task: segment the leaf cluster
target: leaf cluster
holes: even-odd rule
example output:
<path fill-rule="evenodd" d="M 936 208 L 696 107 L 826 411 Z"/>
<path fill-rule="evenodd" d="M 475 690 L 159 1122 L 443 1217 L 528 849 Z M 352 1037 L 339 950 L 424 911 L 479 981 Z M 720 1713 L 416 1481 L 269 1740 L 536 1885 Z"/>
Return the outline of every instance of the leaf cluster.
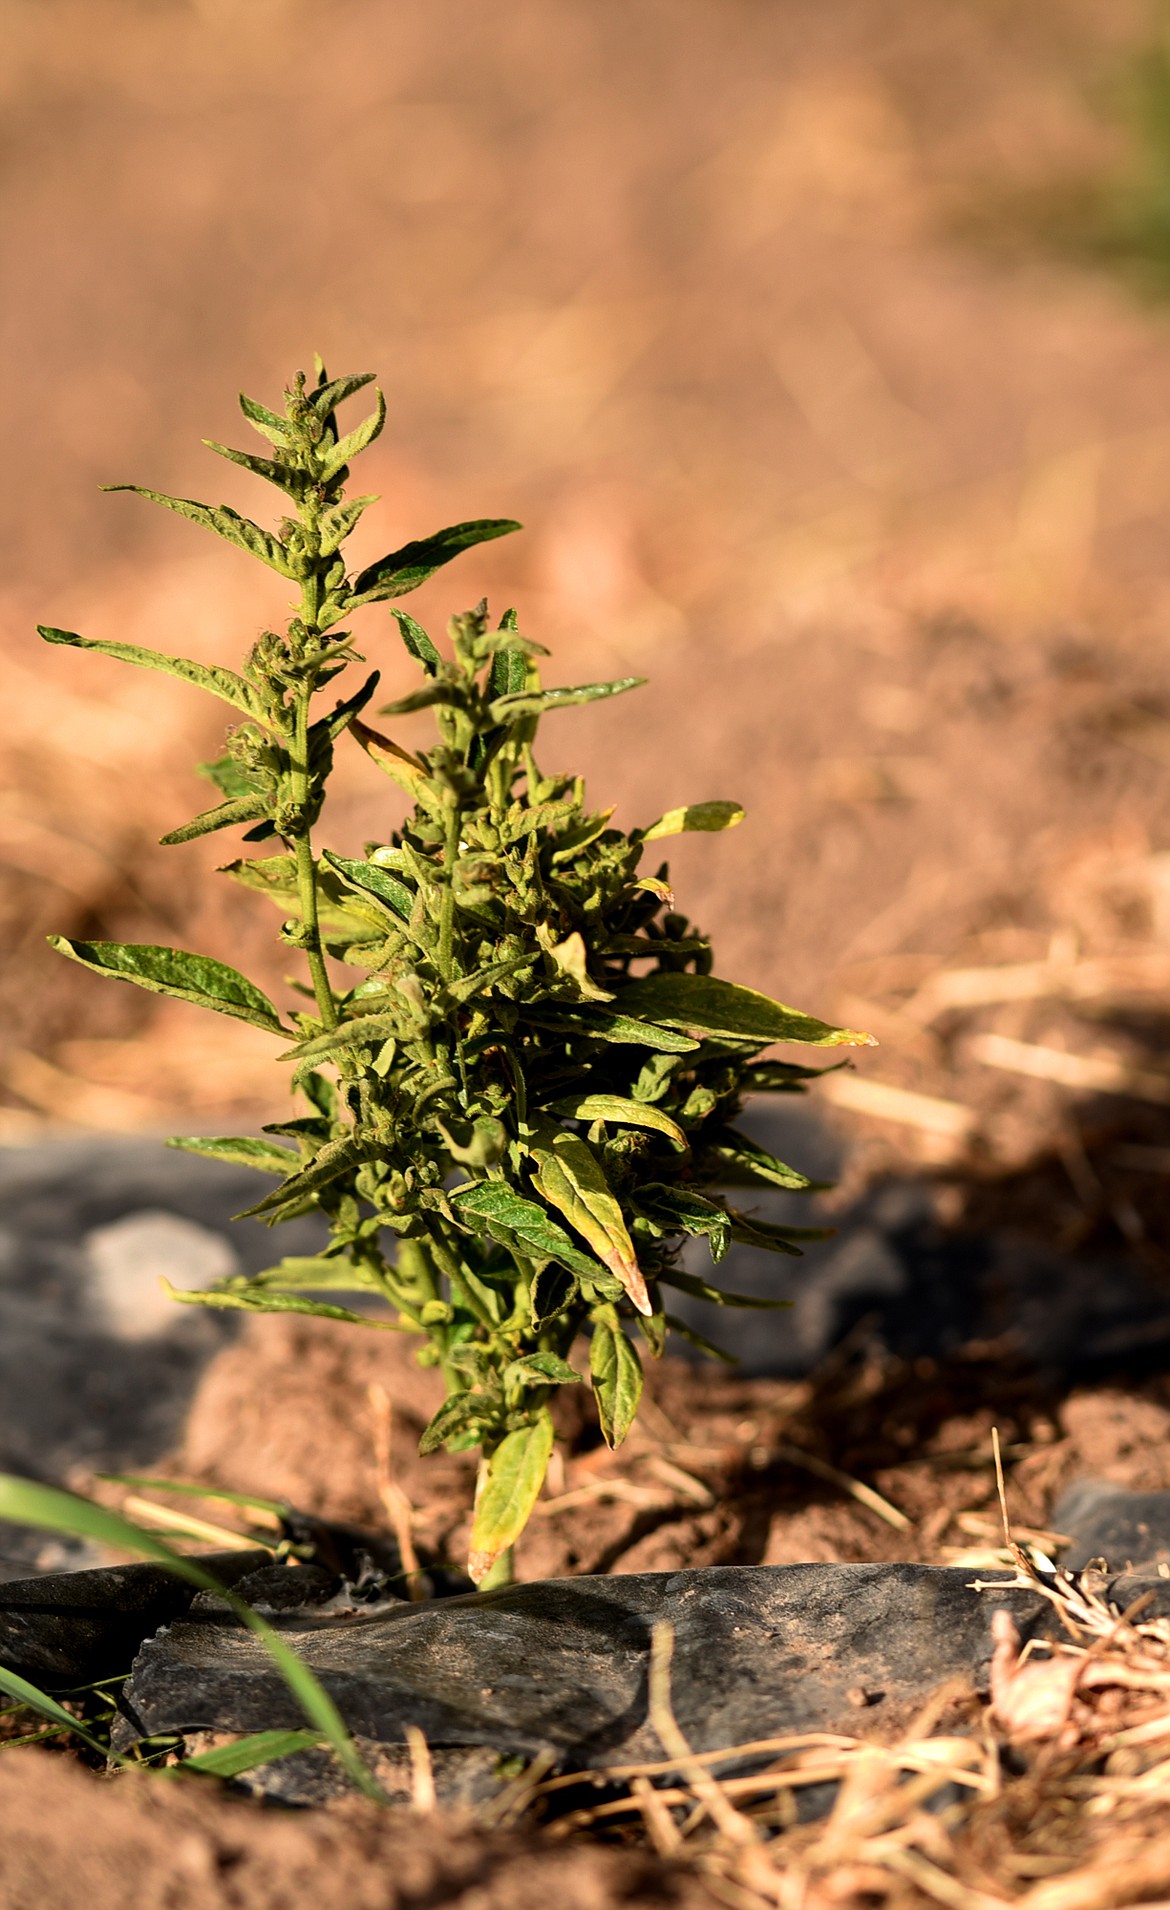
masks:
<path fill-rule="evenodd" d="M 343 622 L 356 609 L 402 596 L 465 548 L 519 528 L 510 520 L 472 520 L 403 546 L 350 576 L 342 548 L 372 498 L 345 499 L 348 464 L 382 429 L 385 403 L 344 434 L 335 409 L 371 380 L 328 377 L 319 363 L 314 386 L 298 375 L 281 415 L 243 398 L 242 410 L 271 448 L 268 456 L 210 447 L 281 489 L 291 510 L 274 534 L 226 509 L 139 491 L 241 547 L 300 588 L 285 631 L 261 636 L 239 672 L 46 628 L 42 636 L 182 677 L 242 714 L 209 774 L 222 800 L 163 839 L 171 844 L 230 827 L 264 850 L 231 861 L 226 874 L 277 906 L 281 940 L 306 958 L 309 984 L 286 1015 L 241 974 L 210 958 L 161 947 L 54 940 L 61 952 L 95 970 L 283 1033 L 302 1112 L 254 1137 L 184 1138 L 173 1145 L 256 1168 L 278 1184 L 248 1211 L 272 1224 L 317 1210 L 330 1230 L 325 1250 L 181 1299 L 198 1304 L 376 1320 L 337 1299 L 388 1301 L 395 1324 L 426 1336 L 420 1358 L 442 1369 L 447 1394 L 421 1445 L 483 1453 L 470 1568 L 479 1581 L 500 1570 L 534 1505 L 553 1449 L 552 1393 L 582 1380 L 570 1357 L 584 1333 L 601 1431 L 616 1446 L 636 1415 L 643 1374 L 634 1334 L 657 1357 L 671 1329 L 696 1339 L 670 1312 L 672 1292 L 750 1305 L 682 1264 L 688 1238 L 704 1237 L 716 1269 L 736 1239 L 786 1255 L 800 1252 L 800 1233 L 751 1218 L 728 1190 L 811 1185 L 737 1127 L 746 1094 L 798 1090 L 815 1070 L 762 1055 L 776 1041 L 828 1047 L 866 1040 L 714 976 L 710 943 L 675 907 L 666 865 L 642 868 L 647 846 L 688 830 L 722 831 L 743 816 L 734 802 L 702 802 L 627 833 L 588 803 L 581 778 L 542 770 L 535 749 L 542 717 L 635 688 L 639 678 L 546 688 L 537 645 L 509 611 L 493 626 L 484 603 L 451 621 L 445 650 L 401 607 L 390 616 L 421 677 L 418 689 L 377 712 L 380 724 L 426 708 L 434 717 L 434 743 L 413 753 L 366 718 L 379 677 L 323 709 L 319 698 L 357 655 Z M 313 846 L 337 743 L 346 735 L 406 794 L 403 824 L 354 854 Z"/>

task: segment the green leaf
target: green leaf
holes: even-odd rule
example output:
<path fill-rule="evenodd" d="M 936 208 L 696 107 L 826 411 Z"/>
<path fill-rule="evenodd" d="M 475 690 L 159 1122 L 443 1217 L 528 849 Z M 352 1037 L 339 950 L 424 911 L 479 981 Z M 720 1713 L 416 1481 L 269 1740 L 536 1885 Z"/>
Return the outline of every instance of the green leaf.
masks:
<path fill-rule="evenodd" d="M 745 811 L 738 803 L 727 801 L 709 801 L 673 809 L 667 812 L 640 835 L 645 842 L 686 832 L 701 831 L 713 832 L 726 830 L 736 826 L 744 819 Z"/>
<path fill-rule="evenodd" d="M 254 794 L 230 800 L 198 815 L 189 822 L 169 832 L 160 839 L 161 846 L 175 846 L 222 829 L 264 820 L 268 817 L 269 803 L 263 794 Z"/>
<path fill-rule="evenodd" d="M 79 941 L 56 935 L 47 938 L 54 949 L 96 973 L 130 982 L 150 992 L 165 995 L 222 1013 L 274 1032 L 284 1033 L 277 1011 L 265 995 L 236 970 L 209 957 L 159 946 Z"/>
<path fill-rule="evenodd" d="M 240 392 L 238 401 L 243 414 L 259 433 L 278 447 L 286 447 L 290 441 L 291 426 L 288 420 Z"/>
<path fill-rule="evenodd" d="M 337 407 L 358 391 L 374 382 L 375 373 L 346 375 L 330 381 L 322 377 L 322 381 L 310 395 L 311 407 L 322 422 L 328 419 Z"/>
<path fill-rule="evenodd" d="M 286 1052 L 279 1058 L 296 1060 L 327 1059 L 347 1047 L 380 1045 L 385 1039 L 402 1035 L 404 1026 L 402 1016 L 396 1010 L 355 1016 L 338 1027 L 305 1040 Z"/>
<path fill-rule="evenodd" d="M 320 860 L 350 887 L 374 896 L 384 903 L 402 920 L 409 921 L 415 898 L 413 892 L 380 865 L 366 861 L 351 860 L 324 849 Z"/>
<path fill-rule="evenodd" d="M 286 578 L 293 578 L 294 574 L 284 547 L 278 539 L 227 506 L 214 507 L 195 501 L 173 497 L 138 485 L 120 484 L 101 486 L 103 490 L 113 492 L 126 491 L 153 501 L 185 518 L 211 530 L 220 537 L 252 555 Z"/>
<path fill-rule="evenodd" d="M 635 1308 L 645 1315 L 651 1311 L 647 1290 L 620 1207 L 594 1154 L 585 1141 L 545 1120 L 535 1122 L 528 1148 L 537 1165 L 533 1186 L 587 1240 L 605 1266 L 616 1276 Z"/>
<path fill-rule="evenodd" d="M 315 1193 L 367 1157 L 367 1147 L 351 1133 L 326 1144 L 309 1163 L 256 1205 L 244 1211 L 238 1218 L 266 1216 L 291 1202 L 298 1202 Z"/>
<path fill-rule="evenodd" d="M 746 1177 L 748 1184 L 766 1183 L 794 1191 L 812 1191 L 815 1185 L 808 1178 L 779 1160 L 759 1144 L 728 1126 L 720 1130 L 718 1139 L 707 1151 L 706 1159 Z M 718 1165 L 711 1170 L 718 1176 Z"/>
<path fill-rule="evenodd" d="M 792 1307 L 793 1302 L 786 1299 L 772 1299 L 747 1296 L 719 1288 L 676 1267 L 657 1275 L 661 1282 L 714 1305 L 739 1308 L 774 1310 Z"/>
<path fill-rule="evenodd" d="M 565 1034 L 575 1032 L 607 1044 L 645 1046 L 660 1052 L 683 1053 L 692 1051 L 699 1046 L 698 1041 L 687 1035 L 599 1007 L 577 1010 L 543 1002 L 537 1007 L 524 1010 L 527 1020 Z"/>
<path fill-rule="evenodd" d="M 734 1365 L 738 1363 L 735 1357 L 674 1316 L 667 1314 L 664 1322 L 671 1332 L 676 1334 L 700 1351 L 724 1364 Z"/>
<path fill-rule="evenodd" d="M 417 588 L 440 568 L 468 548 L 521 529 L 521 525 L 513 520 L 474 520 L 448 527 L 429 538 L 411 542 L 367 567 L 354 581 L 351 605 L 396 598 Z"/>
<path fill-rule="evenodd" d="M 351 533 L 368 507 L 379 500 L 376 494 L 368 494 L 340 503 L 324 514 L 321 523 L 321 535 L 320 554 L 324 557 L 334 554 Z"/>
<path fill-rule="evenodd" d="M 371 1269 L 347 1257 L 305 1256 L 291 1256 L 283 1259 L 277 1264 L 250 1277 L 247 1284 L 249 1289 L 271 1292 L 292 1292 L 298 1290 L 328 1290 L 358 1292 L 375 1292 L 385 1297 L 383 1286 Z"/>
<path fill-rule="evenodd" d="M 553 1260 L 568 1271 L 592 1280 L 602 1271 L 597 1262 L 577 1248 L 565 1232 L 542 1207 L 518 1195 L 503 1180 L 484 1180 L 450 1195 L 452 1210 L 477 1233 L 485 1233 L 498 1244 L 529 1259 Z"/>
<path fill-rule="evenodd" d="M 264 1173 L 285 1177 L 299 1165 L 299 1155 L 270 1141 L 253 1137 L 196 1137 L 172 1137 L 165 1142 L 167 1146 L 211 1159 L 248 1167 Z"/>
<path fill-rule="evenodd" d="M 442 662 L 440 653 L 426 631 L 406 611 L 395 609 L 390 612 L 397 623 L 406 649 L 420 663 L 427 674 L 433 676 L 437 674 Z"/>
<path fill-rule="evenodd" d="M 564 1360 L 551 1352 L 539 1351 L 520 1356 L 508 1364 L 504 1372 L 505 1385 L 518 1382 L 537 1384 L 547 1383 L 557 1385 L 579 1383 L 582 1377 Z"/>
<path fill-rule="evenodd" d="M 567 1272 L 555 1261 L 550 1261 L 536 1271 L 530 1293 L 530 1317 L 533 1331 L 538 1332 L 543 1325 L 563 1312 L 574 1303 L 581 1290 L 578 1280 Z M 614 1296 L 621 1292 L 617 1284 L 615 1280 L 611 1284 Z M 600 1275 L 602 1271 L 599 1266 L 596 1272 Z"/>
<path fill-rule="evenodd" d="M 35 1685 L 14 1672 L 0 1665 L 0 1692 L 25 1707 L 36 1712 L 62 1728 L 71 1732 L 105 1760 L 109 1755 L 109 1746 L 103 1744 L 87 1730 L 86 1726 L 54 1699 Z"/>
<path fill-rule="evenodd" d="M 489 692 L 495 698 L 518 694 L 524 690 L 527 681 L 528 661 L 523 651 L 513 647 L 506 647 L 496 652 L 493 657 L 488 683 Z"/>
<path fill-rule="evenodd" d="M 228 1780 L 297 1752 L 318 1746 L 323 1740 L 318 1730 L 285 1730 L 261 1731 L 243 1736 L 235 1742 L 195 1756 L 184 1758 L 180 1767 L 183 1772 L 209 1776 Z"/>
<path fill-rule="evenodd" d="M 564 688 L 526 690 L 499 697 L 489 707 L 489 715 L 494 722 L 505 723 L 525 716 L 546 714 L 558 708 L 571 707 L 618 695 L 645 683 L 646 679 L 639 677 L 628 678 Z"/>
<path fill-rule="evenodd" d="M 663 1183 L 649 1183 L 638 1189 L 638 1203 L 672 1230 L 680 1230 L 691 1236 L 708 1237 L 712 1259 L 717 1265 L 725 1256 L 733 1236 L 731 1221 L 724 1209 L 688 1188 L 672 1187 Z"/>
<path fill-rule="evenodd" d="M 733 1209 L 728 1209 L 728 1216 L 732 1240 L 762 1250 L 798 1257 L 803 1251 L 802 1243 L 832 1237 L 836 1230 L 830 1227 L 822 1228 L 784 1227 L 752 1217 L 747 1217 Z"/>
<path fill-rule="evenodd" d="M 326 459 L 321 472 L 321 482 L 328 484 L 348 463 L 378 437 L 385 423 L 386 407 L 384 396 L 380 390 L 375 390 L 376 409 L 355 428 L 340 438 Z"/>
<path fill-rule="evenodd" d="M 708 975 L 665 972 L 649 976 L 623 989 L 618 998 L 622 1012 L 636 1015 L 701 1036 L 720 1036 L 753 1041 L 763 1045 L 773 1042 L 790 1041 L 822 1046 L 874 1045 L 872 1035 L 834 1027 L 775 1001 L 755 991 Z"/>
<path fill-rule="evenodd" d="M 541 1408 L 530 1424 L 508 1433 L 489 1458 L 477 1497 L 468 1567 L 470 1575 L 477 1584 L 484 1579 L 497 1557 L 512 1545 L 526 1526 L 543 1484 L 554 1443 L 553 1421 L 546 1408 Z"/>
<path fill-rule="evenodd" d="M 46 642 L 99 653 L 140 667 L 157 671 L 190 683 L 251 716 L 256 714 L 255 694 L 245 679 L 229 669 L 195 662 L 126 643 L 84 638 L 73 632 L 37 625 L 38 633 Z"/>
<path fill-rule="evenodd" d="M 121 1551 L 138 1553 L 162 1563 L 178 1577 L 225 1600 L 242 1623 L 259 1638 L 316 1732 L 327 1742 L 353 1781 L 365 1794 L 383 1803 L 388 1801 L 363 1762 L 334 1703 L 309 1667 L 288 1647 L 272 1626 L 195 1560 L 175 1552 L 162 1541 L 108 1509 L 64 1491 L 8 1474 L 0 1474 L 0 1519 L 93 1540 Z"/>
<path fill-rule="evenodd" d="M 650 1105 L 610 1094 L 591 1094 L 583 1097 L 570 1096 L 550 1105 L 550 1112 L 589 1122 L 598 1120 L 650 1129 L 665 1135 L 673 1147 L 684 1153 L 690 1150 L 686 1133 L 665 1113 Z"/>
<path fill-rule="evenodd" d="M 284 462 L 258 456 L 229 447 L 211 439 L 203 439 L 203 445 L 214 453 L 275 485 L 286 494 L 295 498 L 303 491 L 307 480 L 304 473 Z"/>
<path fill-rule="evenodd" d="M 608 1446 L 615 1448 L 621 1445 L 634 1421 L 643 1390 L 643 1371 L 638 1355 L 631 1341 L 613 1319 L 595 1318 L 590 1345 L 590 1365 L 592 1382 L 602 1434 Z"/>
<path fill-rule="evenodd" d="M 458 1438 L 475 1431 L 491 1416 L 493 1403 L 484 1393 L 460 1392 L 451 1395 L 442 1403 L 421 1435 L 418 1450 L 424 1456 L 440 1448 L 451 1438 Z"/>
<path fill-rule="evenodd" d="M 378 1330 L 395 1331 L 407 1330 L 399 1322 L 380 1319 L 326 1302 L 312 1301 L 276 1290 L 178 1289 L 163 1277 L 160 1282 L 168 1295 L 177 1302 L 221 1310 L 234 1310 L 257 1313 L 291 1313 L 344 1321 Z"/>

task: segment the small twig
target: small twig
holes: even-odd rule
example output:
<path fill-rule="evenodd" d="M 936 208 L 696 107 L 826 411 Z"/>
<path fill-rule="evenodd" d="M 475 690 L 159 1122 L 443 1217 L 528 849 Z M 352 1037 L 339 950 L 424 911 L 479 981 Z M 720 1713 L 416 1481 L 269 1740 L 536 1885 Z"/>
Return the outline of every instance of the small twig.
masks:
<path fill-rule="evenodd" d="M 414 1724 L 406 1724 L 405 1735 L 410 1754 L 412 1802 L 414 1811 L 422 1816 L 432 1813 L 436 1807 L 436 1796 L 432 1758 L 427 1740 L 421 1728 Z"/>
<path fill-rule="evenodd" d="M 408 1598 L 415 1603 L 426 1598 L 426 1589 L 412 1534 L 413 1507 L 405 1492 L 393 1479 L 391 1468 L 392 1434 L 392 1409 L 388 1393 L 380 1382 L 370 1382 L 368 1392 L 373 1428 L 377 1492 L 395 1537 L 406 1578 Z"/>
<path fill-rule="evenodd" d="M 674 1716 L 671 1702 L 670 1675 L 674 1644 L 674 1627 L 667 1621 L 661 1621 L 653 1626 L 648 1674 L 648 1720 L 668 1755 L 675 1760 L 679 1771 L 695 1793 L 704 1802 L 713 1821 L 731 1842 L 743 1846 L 756 1842 L 756 1833 L 752 1825 L 729 1801 L 717 1780 L 694 1755 Z"/>
<path fill-rule="evenodd" d="M 912 1529 L 912 1520 L 873 1489 L 825 1461 L 798 1448 L 780 1442 L 774 1449 L 777 1456 L 837 1486 L 858 1502 L 864 1505 L 897 1530 L 906 1531 Z"/>

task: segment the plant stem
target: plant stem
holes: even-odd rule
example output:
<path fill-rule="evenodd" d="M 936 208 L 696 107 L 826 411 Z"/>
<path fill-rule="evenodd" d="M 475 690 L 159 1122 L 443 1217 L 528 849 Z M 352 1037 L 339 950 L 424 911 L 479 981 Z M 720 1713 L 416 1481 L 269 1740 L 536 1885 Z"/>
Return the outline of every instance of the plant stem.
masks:
<path fill-rule="evenodd" d="M 447 812 L 444 851 L 444 888 L 441 907 L 438 965 L 442 979 L 446 982 L 453 978 L 454 900 L 453 881 L 454 869 L 458 854 L 460 831 L 460 816 L 457 800 Z"/>

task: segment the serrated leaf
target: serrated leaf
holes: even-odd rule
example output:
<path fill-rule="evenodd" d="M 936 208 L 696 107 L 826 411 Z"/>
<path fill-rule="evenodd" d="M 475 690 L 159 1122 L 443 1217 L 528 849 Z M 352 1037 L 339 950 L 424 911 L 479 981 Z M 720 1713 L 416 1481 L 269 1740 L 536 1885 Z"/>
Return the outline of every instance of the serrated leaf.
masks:
<path fill-rule="evenodd" d="M 527 680 L 528 662 L 524 652 L 516 648 L 509 647 L 497 651 L 493 657 L 488 682 L 489 693 L 495 698 L 518 694 L 524 690 Z"/>
<path fill-rule="evenodd" d="M 450 1437 L 458 1437 L 475 1430 L 491 1415 L 492 1402 L 484 1395 L 471 1392 L 459 1392 L 449 1396 L 437 1410 L 420 1437 L 418 1451 L 424 1456 L 442 1447 Z"/>
<path fill-rule="evenodd" d="M 355 457 L 378 437 L 385 423 L 386 407 L 384 396 L 380 390 L 375 390 L 376 409 L 355 428 L 340 438 L 332 451 L 326 458 L 321 473 L 321 481 L 327 484 Z"/>
<path fill-rule="evenodd" d="M 326 557 L 335 554 L 354 529 L 367 508 L 378 500 L 377 494 L 367 494 L 336 505 L 325 513 L 321 521 L 321 534 L 320 555 Z"/>
<path fill-rule="evenodd" d="M 201 814 L 160 838 L 160 846 L 177 846 L 194 839 L 230 827 L 240 826 L 260 819 L 267 820 L 268 801 L 262 794 L 257 794 L 230 800 Z"/>
<path fill-rule="evenodd" d="M 574 1011 L 556 1004 L 542 1003 L 536 1007 L 523 1009 L 526 1018 L 537 1024 L 565 1034 L 576 1032 L 603 1043 L 645 1046 L 660 1052 L 683 1053 L 692 1051 L 699 1046 L 698 1041 L 688 1035 L 600 1007 Z"/>
<path fill-rule="evenodd" d="M 677 1268 L 671 1268 L 657 1276 L 662 1283 L 712 1304 L 724 1307 L 772 1310 L 791 1308 L 793 1301 L 786 1299 L 773 1299 L 748 1296 L 722 1289 Z"/>
<path fill-rule="evenodd" d="M 38 633 L 47 643 L 100 653 L 136 666 L 160 672 L 189 683 L 250 715 L 257 713 L 254 692 L 244 678 L 231 670 L 161 653 L 142 647 L 120 642 L 84 638 L 73 632 L 37 625 Z"/>
<path fill-rule="evenodd" d="M 304 1040 L 280 1056 L 282 1060 L 294 1059 L 301 1061 L 331 1057 L 345 1048 L 356 1046 L 377 1046 L 387 1039 L 403 1033 L 403 1018 L 392 1010 L 382 1013 L 356 1016 L 335 1029 Z"/>
<path fill-rule="evenodd" d="M 697 1036 L 721 1036 L 758 1042 L 761 1046 L 780 1040 L 823 1046 L 874 1045 L 874 1038 L 862 1032 L 835 1027 L 775 1001 L 759 992 L 706 975 L 662 972 L 634 983 L 620 992 L 618 999 L 622 1013 L 640 1015 L 659 1024 L 677 1027 Z"/>
<path fill-rule="evenodd" d="M 203 439 L 203 445 L 214 453 L 275 485 L 287 495 L 297 497 L 306 484 L 305 474 L 286 464 L 272 459 L 260 457 L 224 445 L 215 440 Z"/>
<path fill-rule="evenodd" d="M 554 1427 L 547 1409 L 542 1408 L 530 1424 L 507 1434 L 488 1459 L 476 1501 L 468 1568 L 471 1578 L 478 1584 L 486 1577 L 497 1557 L 515 1543 L 528 1521 L 543 1484 L 554 1443 Z"/>
<path fill-rule="evenodd" d="M 335 409 L 358 391 L 374 382 L 375 373 L 346 375 L 332 380 L 324 379 L 310 395 L 310 402 L 315 413 L 322 421 L 326 420 Z"/>
<path fill-rule="evenodd" d="M 675 1149 L 684 1153 L 689 1151 L 689 1141 L 684 1131 L 667 1114 L 652 1106 L 615 1095 L 598 1093 L 579 1097 L 571 1096 L 550 1105 L 550 1112 L 589 1122 L 600 1120 L 650 1129 L 665 1135 Z"/>
<path fill-rule="evenodd" d="M 605 1266 L 615 1275 L 638 1312 L 649 1315 L 651 1308 L 645 1283 L 621 1210 L 602 1169 L 586 1142 L 546 1121 L 535 1122 L 528 1148 L 537 1165 L 533 1183 L 539 1193 L 587 1240 Z"/>
<path fill-rule="evenodd" d="M 738 803 L 727 801 L 710 801 L 676 808 L 667 812 L 641 834 L 644 842 L 687 832 L 700 831 L 713 832 L 726 830 L 736 826 L 744 819 L 745 811 Z"/>
<path fill-rule="evenodd" d="M 254 859 L 241 859 L 223 866 L 220 871 L 247 889 L 264 895 L 286 915 L 300 917 L 301 907 L 294 856 L 284 854 Z M 355 934 L 381 922 L 380 912 L 372 907 L 362 911 L 359 897 L 318 862 L 317 875 L 318 912 L 320 927 Z"/>
<path fill-rule="evenodd" d="M 521 525 L 513 520 L 472 520 L 445 528 L 429 538 L 413 541 L 368 566 L 354 581 L 352 605 L 400 597 L 420 586 L 438 569 L 469 548 L 521 529 Z"/>
<path fill-rule="evenodd" d="M 193 1137 L 172 1137 L 165 1142 L 167 1146 L 206 1158 L 251 1168 L 257 1171 L 284 1177 L 298 1167 L 300 1159 L 298 1154 L 267 1140 L 254 1137 L 228 1137 L 197 1136 Z"/>
<path fill-rule="evenodd" d="M 414 893 L 384 868 L 371 862 L 350 860 L 325 849 L 320 857 L 325 866 L 338 874 L 349 887 L 374 896 L 387 905 L 402 921 L 409 921 L 415 900 Z"/>
<path fill-rule="evenodd" d="M 451 1194 L 451 1206 L 459 1219 L 511 1251 L 518 1251 L 525 1259 L 552 1260 L 569 1272 L 592 1280 L 602 1271 L 597 1262 L 573 1244 L 569 1236 L 541 1206 L 520 1196 L 502 1180 L 486 1180 Z"/>
<path fill-rule="evenodd" d="M 508 1364 L 504 1373 L 504 1383 L 522 1381 L 537 1384 L 545 1383 L 557 1385 L 579 1383 L 582 1377 L 567 1362 L 551 1352 L 539 1351 L 520 1356 Z"/>
<path fill-rule="evenodd" d="M 607 1445 L 614 1449 L 621 1445 L 635 1419 L 643 1388 L 643 1371 L 636 1349 L 614 1319 L 597 1318 L 594 1322 L 590 1346 L 590 1370 L 601 1430 Z"/>
<path fill-rule="evenodd" d="M 390 613 L 397 623 L 406 649 L 422 666 L 428 675 L 435 676 L 438 672 L 442 661 L 440 653 L 426 631 L 405 610 L 393 609 Z"/>
<path fill-rule="evenodd" d="M 231 1743 L 197 1755 L 184 1758 L 180 1767 L 184 1773 L 193 1773 L 228 1780 L 269 1764 L 294 1753 L 317 1746 L 323 1741 L 318 1730 L 273 1729 L 248 1734 Z"/>
<path fill-rule="evenodd" d="M 646 679 L 638 676 L 577 686 L 523 691 L 496 698 L 489 707 L 489 715 L 494 722 L 505 723 L 527 716 L 544 714 L 560 708 L 571 707 L 622 694 L 645 683 Z"/>
<path fill-rule="evenodd" d="M 255 1313 L 290 1313 L 338 1320 L 379 1330 L 398 1331 L 408 1330 L 398 1322 L 380 1319 L 325 1302 L 313 1301 L 277 1291 L 263 1291 L 214 1289 L 179 1289 L 163 1277 L 161 1283 L 168 1296 L 178 1302 L 222 1310 L 236 1310 Z"/>
<path fill-rule="evenodd" d="M 138 485 L 121 484 L 101 486 L 104 491 L 129 492 L 155 502 L 179 515 L 212 531 L 225 540 L 252 555 L 286 578 L 293 578 L 294 574 L 284 547 L 277 538 L 227 506 L 212 507 L 196 501 L 173 497 Z"/>
<path fill-rule="evenodd" d="M 288 420 L 240 392 L 238 400 L 242 413 L 260 434 L 278 447 L 285 447 L 290 441 L 290 424 Z"/>
<path fill-rule="evenodd" d="M 164 947 L 74 940 L 61 936 L 49 936 L 49 943 L 59 952 L 96 973 L 127 981 L 150 992 L 166 995 L 237 1018 L 270 1031 L 284 1033 L 277 1010 L 262 992 L 236 970 L 211 958 Z"/>

